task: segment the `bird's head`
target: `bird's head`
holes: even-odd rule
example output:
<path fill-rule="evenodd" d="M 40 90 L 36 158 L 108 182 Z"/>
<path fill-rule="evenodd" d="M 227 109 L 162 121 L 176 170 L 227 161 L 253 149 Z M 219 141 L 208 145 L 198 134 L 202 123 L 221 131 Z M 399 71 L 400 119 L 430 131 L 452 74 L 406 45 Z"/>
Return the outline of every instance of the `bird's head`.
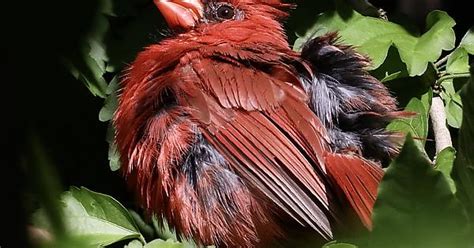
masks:
<path fill-rule="evenodd" d="M 215 24 L 249 20 L 254 21 L 262 17 L 277 20 L 287 16 L 285 10 L 292 6 L 291 4 L 283 3 L 279 0 L 154 0 L 154 2 L 164 17 L 170 28 L 177 30 L 183 30 L 185 31 L 201 27 L 211 26 Z"/>

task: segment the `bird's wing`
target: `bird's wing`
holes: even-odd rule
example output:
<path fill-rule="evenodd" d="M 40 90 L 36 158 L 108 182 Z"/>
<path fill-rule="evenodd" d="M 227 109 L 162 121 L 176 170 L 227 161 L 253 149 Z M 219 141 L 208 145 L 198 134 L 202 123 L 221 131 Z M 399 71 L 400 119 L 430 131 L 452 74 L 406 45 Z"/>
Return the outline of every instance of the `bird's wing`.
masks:
<path fill-rule="evenodd" d="M 327 169 L 329 178 L 337 190 L 344 195 L 348 203 L 359 217 L 360 220 L 370 231 L 372 227 L 372 211 L 376 198 L 378 185 L 383 175 L 383 171 L 380 166 L 371 161 L 359 157 L 354 155 L 333 153 L 327 153 L 325 157 L 325 162 Z"/>
<path fill-rule="evenodd" d="M 295 85 L 272 78 L 269 74 L 246 67 L 210 60 L 201 59 L 193 61 L 180 69 L 182 82 L 177 84 L 175 91 L 181 104 L 189 106 L 194 109 L 193 116 L 199 122 L 204 136 L 226 159 L 231 166 L 246 182 L 249 186 L 257 188 L 269 199 L 302 225 L 311 226 L 327 238 L 333 237 L 328 217 L 334 216 L 329 207 L 332 194 L 329 190 L 324 161 L 324 155 L 327 151 L 327 139 L 324 128 L 312 111 L 308 108 L 304 91 Z"/>

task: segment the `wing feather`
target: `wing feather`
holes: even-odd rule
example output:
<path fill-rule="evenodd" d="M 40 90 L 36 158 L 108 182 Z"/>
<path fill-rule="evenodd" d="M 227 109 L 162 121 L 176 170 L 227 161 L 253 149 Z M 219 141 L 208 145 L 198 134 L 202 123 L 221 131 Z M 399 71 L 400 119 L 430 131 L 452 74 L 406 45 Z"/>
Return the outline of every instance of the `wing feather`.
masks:
<path fill-rule="evenodd" d="M 372 229 L 372 224 L 371 219 L 372 209 L 376 199 L 377 189 L 379 183 L 382 178 L 383 170 L 378 166 L 372 162 L 351 155 L 347 155 L 328 153 L 325 159 L 329 176 L 330 178 L 338 187 L 346 197 L 349 203 L 358 215 L 363 223 L 368 229 Z"/>
<path fill-rule="evenodd" d="M 204 138 L 218 150 L 230 164 L 233 170 L 241 176 L 249 187 L 257 188 L 263 195 L 296 221 L 303 225 L 312 227 L 324 237 L 332 238 L 330 219 L 338 219 L 330 205 L 334 196 L 334 185 L 341 183 L 341 189 L 366 225 L 373 203 L 373 188 L 378 182 L 379 174 L 372 175 L 361 160 L 331 157 L 328 137 L 324 126 L 309 107 L 306 93 L 299 82 L 286 82 L 253 68 L 201 58 L 188 64 L 194 69 L 185 71 L 188 83 L 201 93 L 196 95 L 204 95 L 204 101 L 186 100 L 190 108 L 209 112 L 193 116 L 201 122 L 200 128 Z M 360 178 L 349 175 L 353 164 L 361 165 L 363 171 Z M 326 161 L 328 157 L 332 167 L 330 171 L 332 178 L 328 179 Z M 291 80 L 297 78 L 283 75 L 279 77 Z M 198 119 L 203 116 L 211 116 L 203 122 Z M 365 185 L 368 175 L 372 176 L 369 184 Z M 192 106 L 197 102 L 201 106 Z M 193 97 L 188 94 L 187 98 Z"/>

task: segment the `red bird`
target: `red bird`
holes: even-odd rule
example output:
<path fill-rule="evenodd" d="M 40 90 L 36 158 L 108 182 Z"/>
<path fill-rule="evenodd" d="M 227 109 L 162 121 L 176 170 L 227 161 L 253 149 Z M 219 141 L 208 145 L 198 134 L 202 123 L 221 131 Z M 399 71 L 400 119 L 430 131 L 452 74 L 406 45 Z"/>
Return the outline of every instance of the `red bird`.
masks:
<path fill-rule="evenodd" d="M 380 164 L 398 151 L 392 139 L 398 135 L 383 130 L 388 122 L 401 114 L 396 111 L 396 103 L 383 85 L 364 70 L 370 62 L 350 47 L 338 44 L 334 33 L 308 41 L 301 53 L 291 51 L 280 22 L 291 5 L 275 0 L 154 0 L 172 30 L 176 31 L 175 35 L 143 50 L 128 69 L 124 77 L 118 109 L 115 115 L 116 140 L 121 156 L 125 178 L 136 193 L 140 203 L 148 212 L 165 218 L 180 236 L 194 239 L 198 244 L 222 247 L 261 247 L 285 233 L 288 223 L 312 229 L 325 239 L 333 238 L 334 226 L 347 225 L 347 211 L 353 211 L 367 228 L 371 228 L 371 212 L 376 196 L 377 187 L 383 174 Z"/>

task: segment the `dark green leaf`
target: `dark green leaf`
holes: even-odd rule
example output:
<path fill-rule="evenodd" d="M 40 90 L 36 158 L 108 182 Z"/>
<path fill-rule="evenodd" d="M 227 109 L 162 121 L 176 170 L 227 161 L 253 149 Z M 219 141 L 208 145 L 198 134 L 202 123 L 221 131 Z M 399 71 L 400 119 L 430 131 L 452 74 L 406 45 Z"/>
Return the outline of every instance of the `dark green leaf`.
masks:
<path fill-rule="evenodd" d="M 376 69 L 371 71 L 371 74 L 378 78 L 382 82 L 388 82 L 394 80 L 398 78 L 405 78 L 409 76 L 405 64 L 401 61 L 400 56 L 397 49 L 393 45 L 389 48 L 387 56 L 385 60 L 381 66 Z"/>
<path fill-rule="evenodd" d="M 146 223 L 144 219 L 138 213 L 133 210 L 129 209 L 130 216 L 131 216 L 142 234 L 145 238 L 147 240 L 154 238 L 155 238 L 155 232 L 153 228 L 150 224 Z"/>
<path fill-rule="evenodd" d="M 126 64 L 130 62 L 139 50 L 153 42 L 150 35 L 157 33 L 156 31 L 163 21 L 155 8 L 149 8 L 146 1 L 138 0 L 134 1 L 116 0 L 100 0 L 100 5 L 95 15 L 93 22 L 86 34 L 79 42 L 79 46 L 76 53 L 65 58 L 66 63 L 75 77 L 84 82 L 87 87 L 94 95 L 105 98 L 111 93 L 107 93 L 108 80 L 104 78 L 106 73 L 110 73 L 114 76 L 120 72 Z M 108 119 L 110 115 L 112 107 L 106 107 L 107 112 L 101 112 L 100 119 Z M 107 102 L 113 101 L 115 99 L 109 99 Z"/>
<path fill-rule="evenodd" d="M 106 47 L 103 42 L 108 29 L 109 29 L 109 22 L 104 14 L 110 9 L 111 2 L 108 0 L 101 0 L 94 19 L 94 23 L 88 31 L 86 35 L 81 39 L 77 53 L 65 58 L 66 62 L 74 76 L 78 79 L 82 81 L 93 94 L 100 97 L 105 98 L 106 94 L 107 83 L 103 76 L 106 71 L 106 64 L 109 59 L 106 52 Z"/>
<path fill-rule="evenodd" d="M 285 22 L 285 26 L 288 31 L 290 44 L 294 44 L 294 42 L 298 37 L 302 37 L 306 32 L 312 25 L 316 20 L 319 14 L 325 11 L 335 8 L 333 0 L 322 0 L 318 1 L 297 1 L 297 7 L 291 14 L 287 22 Z"/>
<path fill-rule="evenodd" d="M 24 165 L 27 170 L 31 183 L 33 191 L 38 197 L 41 204 L 42 208 L 33 215 L 33 222 L 36 227 L 47 228 L 50 234 L 54 235 L 57 238 L 66 238 L 65 225 L 61 211 L 59 199 L 61 186 L 59 182 L 57 173 L 45 149 L 40 140 L 36 135 L 31 135 L 30 150 L 26 160 L 24 161 Z"/>
<path fill-rule="evenodd" d="M 384 15 L 383 11 L 380 10 L 370 3 L 369 1 L 365 0 L 346 0 L 347 2 L 351 4 L 353 8 L 363 15 L 368 16 L 377 17 L 381 17 Z"/>
<path fill-rule="evenodd" d="M 461 95 L 463 103 L 463 118 L 461 127 L 459 133 L 458 147 L 457 149 L 458 153 L 454 165 L 452 175 L 457 187 L 457 192 L 456 194 L 466 208 L 471 221 L 471 224 L 474 225 L 474 147 L 473 143 L 474 139 L 474 84 L 472 75 L 474 75 L 474 67 L 471 65 L 471 78 L 468 84 L 466 84 L 462 90 Z"/>
<path fill-rule="evenodd" d="M 402 26 L 387 21 L 372 17 L 365 17 L 339 3 L 337 11 L 328 11 L 318 18 L 313 27 L 306 32 L 305 36 L 298 39 L 293 47 L 297 50 L 311 37 L 324 34 L 333 31 L 338 31 L 344 42 L 355 46 L 358 51 L 369 56 L 373 62 L 373 68 L 379 67 L 385 59 L 390 46 L 394 45 L 398 50 L 402 60 L 407 66 L 408 71 L 411 76 L 418 75 L 422 75 L 425 71 L 429 62 L 435 62 L 440 56 L 443 50 L 450 50 L 454 48 L 455 34 L 452 28 L 455 24 L 454 20 L 447 14 L 441 11 L 435 11 L 429 14 L 427 18 L 427 30 L 422 36 L 414 36 Z"/>
<path fill-rule="evenodd" d="M 425 98 L 429 99 L 427 106 L 431 105 L 432 92 L 431 85 L 432 87 L 432 82 L 428 84 L 422 77 L 406 77 L 404 78 L 399 78 L 386 82 L 385 84 L 397 99 L 399 104 L 398 106 L 401 108 L 405 108 L 411 100 L 413 98 L 417 98 L 421 100 Z"/>
<path fill-rule="evenodd" d="M 435 248 L 458 247 L 467 247 L 462 244 L 467 227 L 465 215 L 461 206 L 452 193 L 446 180 L 442 173 L 434 169 L 430 162 L 420 150 L 409 134 L 398 158 L 394 160 L 387 170 L 379 187 L 378 197 L 374 207 L 373 218 L 374 227 L 369 242 L 369 247 L 376 248 L 382 247 L 386 248 L 425 247 Z"/>
<path fill-rule="evenodd" d="M 164 36 L 156 30 L 163 29 L 165 26 L 164 22 L 156 8 L 150 8 L 145 5 L 136 4 L 135 8 L 131 8 L 137 13 L 131 17 L 119 17 L 111 19 L 110 29 L 108 34 L 105 39 L 104 43 L 106 47 L 109 58 L 106 71 L 118 74 L 123 70 L 126 65 L 131 63 L 139 52 L 148 46 L 159 41 Z M 120 2 L 128 2 L 126 1 L 120 0 Z"/>
<path fill-rule="evenodd" d="M 117 77 L 114 77 L 114 78 L 109 84 L 107 88 L 106 93 L 108 95 L 105 101 L 105 103 L 99 113 L 99 120 L 103 122 L 107 122 L 113 118 L 113 115 L 118 105 L 118 102 L 117 91 L 119 87 Z"/>
<path fill-rule="evenodd" d="M 106 96 L 105 92 L 107 87 L 107 83 L 102 76 L 104 72 L 99 68 L 94 60 L 88 55 L 78 54 L 72 58 L 65 60 L 65 63 L 69 68 L 71 72 L 78 80 L 82 81 L 93 95 L 105 98 Z"/>
<path fill-rule="evenodd" d="M 452 192 L 455 193 L 456 190 L 454 181 L 451 177 L 451 174 L 454 162 L 456 152 L 454 148 L 452 147 L 448 147 L 444 149 L 436 156 L 435 170 L 436 169 L 441 172 L 442 172 L 449 185 Z"/>

